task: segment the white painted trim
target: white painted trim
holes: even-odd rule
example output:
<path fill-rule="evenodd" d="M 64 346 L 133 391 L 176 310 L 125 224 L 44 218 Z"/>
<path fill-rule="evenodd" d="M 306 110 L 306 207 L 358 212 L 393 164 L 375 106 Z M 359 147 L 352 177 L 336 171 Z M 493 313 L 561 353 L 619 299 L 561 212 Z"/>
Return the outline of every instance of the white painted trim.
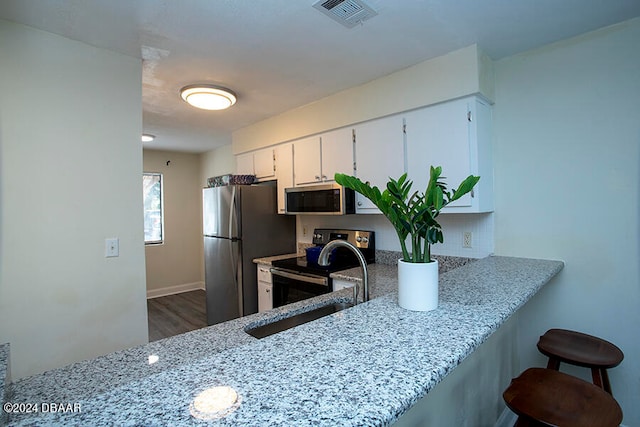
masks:
<path fill-rule="evenodd" d="M 516 423 L 518 416 L 507 407 L 506 406 L 504 410 L 496 422 L 494 427 L 512 427 Z"/>
<path fill-rule="evenodd" d="M 151 299 L 164 296 L 172 295 L 195 290 L 205 290 L 205 286 L 204 282 L 192 282 L 194 283 L 189 283 L 171 286 L 158 289 L 147 290 L 147 299 Z"/>

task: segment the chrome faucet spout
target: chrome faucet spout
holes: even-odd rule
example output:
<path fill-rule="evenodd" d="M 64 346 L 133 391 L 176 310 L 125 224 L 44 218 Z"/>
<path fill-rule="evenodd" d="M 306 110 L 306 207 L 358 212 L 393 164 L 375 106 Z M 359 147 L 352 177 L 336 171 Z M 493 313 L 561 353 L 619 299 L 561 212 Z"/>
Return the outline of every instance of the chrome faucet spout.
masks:
<path fill-rule="evenodd" d="M 325 245 L 319 255 L 318 262 L 319 265 L 325 266 L 329 265 L 329 256 L 332 250 L 338 247 L 345 247 L 351 250 L 357 256 L 362 272 L 363 294 L 363 302 L 369 301 L 368 273 L 367 268 L 367 263 L 361 251 L 354 245 L 346 240 L 337 239 L 331 241 Z M 354 304 L 357 304 L 358 287 L 356 282 L 354 289 Z"/>

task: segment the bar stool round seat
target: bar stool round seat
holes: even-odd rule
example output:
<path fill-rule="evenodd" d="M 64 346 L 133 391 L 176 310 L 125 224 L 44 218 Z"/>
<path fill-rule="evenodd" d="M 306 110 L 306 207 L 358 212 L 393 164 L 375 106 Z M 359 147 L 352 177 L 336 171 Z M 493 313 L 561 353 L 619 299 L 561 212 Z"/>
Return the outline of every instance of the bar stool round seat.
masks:
<path fill-rule="evenodd" d="M 515 426 L 519 427 L 532 426 L 593 427 L 619 427 L 623 417 L 621 408 L 613 397 L 597 386 L 573 376 L 558 371 L 542 368 L 528 368 L 519 377 L 512 379 L 510 386 L 503 392 L 503 397 L 506 404 L 519 418 Z"/>
<path fill-rule="evenodd" d="M 560 363 L 562 362 L 591 369 L 593 382 L 597 386 L 612 394 L 610 382 L 608 377 L 607 370 L 620 364 L 624 358 L 624 354 L 616 345 L 597 337 L 578 332 L 561 329 L 549 329 L 538 341 L 537 346 L 540 352 L 549 358 L 547 369 L 559 370 Z"/>

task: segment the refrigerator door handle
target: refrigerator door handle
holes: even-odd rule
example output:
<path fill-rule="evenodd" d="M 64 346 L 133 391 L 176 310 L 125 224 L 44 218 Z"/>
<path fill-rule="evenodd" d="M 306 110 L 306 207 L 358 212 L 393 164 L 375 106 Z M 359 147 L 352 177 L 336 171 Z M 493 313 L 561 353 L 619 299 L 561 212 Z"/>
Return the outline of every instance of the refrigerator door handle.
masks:
<path fill-rule="evenodd" d="M 235 251 L 235 247 L 240 248 L 239 244 L 235 245 L 229 245 L 230 251 L 230 257 L 236 273 L 233 275 L 234 285 L 237 290 L 238 294 L 239 313 L 241 317 L 244 316 L 244 311 L 243 304 L 244 298 L 242 285 L 238 280 L 238 276 L 241 266 L 239 263 L 239 249 Z M 236 211 L 236 186 L 234 185 L 232 189 L 231 199 L 229 209 L 229 231 L 228 235 L 231 239 L 232 242 L 239 242 L 235 235 L 234 237 L 233 228 L 234 220 L 237 224 Z"/>
<path fill-rule="evenodd" d="M 235 184 L 232 188 L 231 198 L 229 206 L 229 212 L 228 235 L 229 238 L 233 238 L 238 237 L 233 234 L 233 227 L 234 221 L 238 222 L 237 221 L 235 209 L 236 201 L 236 187 Z"/>
<path fill-rule="evenodd" d="M 230 251 L 230 255 L 233 268 L 234 266 L 233 282 L 238 294 L 238 301 L 239 314 L 241 317 L 244 316 L 244 309 L 243 305 L 244 297 L 243 293 L 242 284 L 238 279 L 242 266 L 239 262 L 239 258 L 240 246 L 241 244 L 239 240 L 233 239 L 229 245 Z"/>

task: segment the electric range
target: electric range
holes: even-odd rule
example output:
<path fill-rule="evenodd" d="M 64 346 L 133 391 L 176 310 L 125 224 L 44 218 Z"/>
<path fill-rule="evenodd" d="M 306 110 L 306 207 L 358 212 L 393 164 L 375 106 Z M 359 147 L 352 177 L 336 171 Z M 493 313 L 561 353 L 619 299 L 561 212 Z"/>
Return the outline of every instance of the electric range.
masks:
<path fill-rule="evenodd" d="M 307 256 L 294 257 L 273 261 L 271 270 L 273 283 L 273 308 L 310 298 L 333 291 L 333 282 L 330 277 L 331 273 L 359 266 L 358 260 L 355 254 L 348 249 L 343 247 L 336 248 L 330 256 L 330 264 L 326 266 L 317 265 L 317 257 L 319 250 L 331 240 L 340 239 L 346 240 L 356 246 L 362 253 L 367 263 L 375 263 L 375 233 L 371 231 L 335 229 L 314 229 L 312 244 L 315 245 L 307 250 Z"/>

